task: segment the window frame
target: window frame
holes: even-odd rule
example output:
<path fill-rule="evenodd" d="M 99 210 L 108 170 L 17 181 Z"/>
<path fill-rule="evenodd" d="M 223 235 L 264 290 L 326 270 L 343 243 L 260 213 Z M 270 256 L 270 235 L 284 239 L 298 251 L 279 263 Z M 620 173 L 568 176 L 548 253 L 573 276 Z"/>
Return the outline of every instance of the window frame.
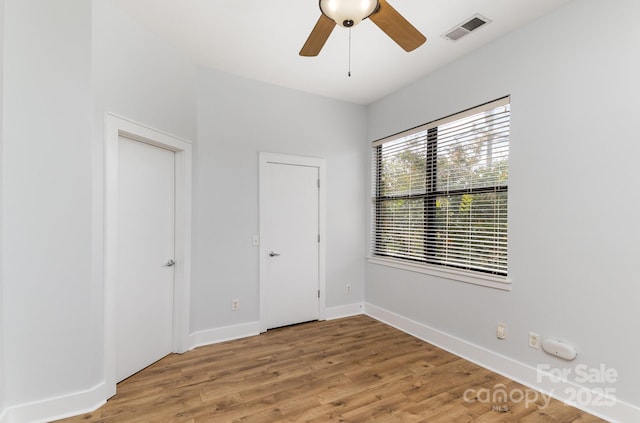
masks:
<path fill-rule="evenodd" d="M 508 270 L 504 274 L 478 271 L 451 264 L 439 264 L 437 259 L 433 258 L 433 249 L 428 248 L 430 243 L 434 245 L 436 241 L 428 235 L 429 231 L 426 227 L 433 227 L 434 212 L 436 199 L 443 196 L 461 196 L 466 194 L 499 193 L 508 193 L 508 184 L 485 187 L 478 187 L 450 190 L 438 190 L 437 170 L 438 142 L 437 132 L 439 127 L 446 124 L 464 119 L 471 116 L 510 104 L 510 97 L 506 96 L 443 118 L 373 142 L 372 155 L 376 155 L 371 182 L 376 192 L 372 191 L 372 202 L 370 254 L 367 258 L 369 263 L 391 267 L 494 288 L 505 290 L 511 290 L 511 281 Z M 378 207 L 384 200 L 403 199 L 419 199 L 424 199 L 425 216 L 424 247 L 424 259 L 400 258 L 394 256 L 375 253 L 381 249 L 375 247 L 381 241 L 376 235 L 379 230 L 381 219 L 377 218 L 382 208 Z M 390 196 L 386 198 L 380 194 L 383 174 L 378 170 L 382 157 L 382 148 L 377 148 L 384 144 L 425 132 L 427 133 L 426 193 L 410 193 L 404 196 Z"/>

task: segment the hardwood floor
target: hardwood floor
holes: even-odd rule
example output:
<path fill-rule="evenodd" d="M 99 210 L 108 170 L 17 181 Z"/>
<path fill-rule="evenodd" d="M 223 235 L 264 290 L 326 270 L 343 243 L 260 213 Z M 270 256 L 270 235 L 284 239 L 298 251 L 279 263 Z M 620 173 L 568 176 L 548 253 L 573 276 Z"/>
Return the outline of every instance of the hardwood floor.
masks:
<path fill-rule="evenodd" d="M 471 422 L 598 422 L 602 420 L 556 401 L 547 399 L 536 392 L 366 316 L 357 316 L 333 321 L 315 322 L 272 330 L 261 335 L 199 348 L 181 355 L 170 355 L 119 384 L 116 395 L 97 411 L 60 421 L 65 422 L 179 422 L 190 423 L 215 422 L 444 422 L 448 423 Z M 506 392 L 517 401 L 500 402 L 500 392 Z"/>

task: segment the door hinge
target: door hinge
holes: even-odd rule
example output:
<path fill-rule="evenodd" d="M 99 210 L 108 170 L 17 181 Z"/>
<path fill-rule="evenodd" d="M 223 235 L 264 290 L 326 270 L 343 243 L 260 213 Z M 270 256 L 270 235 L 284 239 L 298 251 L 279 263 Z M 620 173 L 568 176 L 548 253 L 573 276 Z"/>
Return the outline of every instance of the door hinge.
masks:
<path fill-rule="evenodd" d="M 318 290 L 318 298 L 320 298 L 320 290 Z"/>
<path fill-rule="evenodd" d="M 319 180 L 318 178 L 317 183 L 318 188 L 320 188 L 320 178 Z"/>
<path fill-rule="evenodd" d="M 318 234 L 317 241 L 318 239 L 318 243 L 320 243 L 320 234 Z"/>

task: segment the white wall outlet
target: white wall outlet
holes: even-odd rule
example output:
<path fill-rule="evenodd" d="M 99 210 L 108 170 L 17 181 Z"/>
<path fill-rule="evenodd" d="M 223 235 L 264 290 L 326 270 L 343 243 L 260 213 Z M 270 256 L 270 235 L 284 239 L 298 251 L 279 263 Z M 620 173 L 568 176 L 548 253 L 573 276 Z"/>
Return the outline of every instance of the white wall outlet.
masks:
<path fill-rule="evenodd" d="M 238 311 L 240 307 L 239 300 L 237 299 L 233 299 L 231 305 L 232 312 L 233 311 Z"/>
<path fill-rule="evenodd" d="M 540 337 L 539 333 L 529 332 L 529 347 L 536 349 L 540 349 L 541 344 L 540 343 Z"/>
<path fill-rule="evenodd" d="M 352 291 L 352 289 L 351 284 L 346 284 L 345 290 L 346 294 L 350 294 Z"/>
<path fill-rule="evenodd" d="M 498 323 L 496 333 L 496 337 L 499 339 L 505 339 L 506 337 L 506 325 L 503 323 Z"/>

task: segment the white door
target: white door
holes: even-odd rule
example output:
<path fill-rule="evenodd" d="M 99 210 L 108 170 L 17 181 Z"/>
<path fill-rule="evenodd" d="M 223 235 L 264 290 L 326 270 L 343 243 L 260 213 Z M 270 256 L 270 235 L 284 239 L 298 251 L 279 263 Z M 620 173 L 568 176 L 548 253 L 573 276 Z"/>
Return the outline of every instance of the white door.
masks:
<path fill-rule="evenodd" d="M 271 163 L 267 163 L 263 168 L 261 174 L 262 207 L 261 214 L 262 252 L 267 255 L 265 272 L 266 284 L 266 304 L 267 328 L 271 328 L 319 319 L 319 187 L 318 189 L 319 171 L 318 167 Z"/>
<path fill-rule="evenodd" d="M 116 341 L 117 345 L 116 368 L 117 382 L 124 379 L 172 352 L 173 346 L 173 325 L 174 267 L 168 265 L 174 256 L 174 152 L 120 136 L 118 144 L 119 209 L 118 214 L 118 259 L 116 293 Z"/>

